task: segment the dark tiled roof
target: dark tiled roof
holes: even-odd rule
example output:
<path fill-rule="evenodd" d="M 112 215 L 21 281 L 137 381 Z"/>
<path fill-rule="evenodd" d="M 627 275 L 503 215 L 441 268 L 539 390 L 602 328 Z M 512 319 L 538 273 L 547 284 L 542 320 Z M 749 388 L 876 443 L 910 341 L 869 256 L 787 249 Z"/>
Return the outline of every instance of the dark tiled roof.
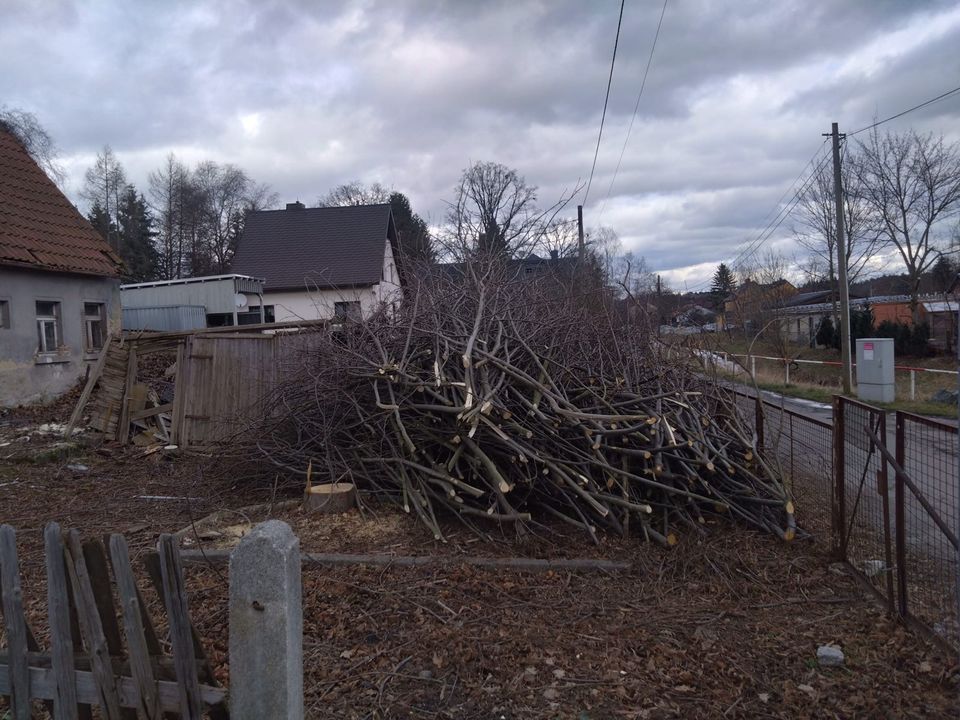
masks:
<path fill-rule="evenodd" d="M 385 246 L 388 238 L 395 242 L 396 235 L 389 204 L 316 208 L 293 208 L 249 213 L 232 267 L 233 272 L 266 278 L 265 291 L 336 288 L 372 285 L 382 280 Z"/>
<path fill-rule="evenodd" d="M 829 290 L 819 290 L 800 293 L 792 296 L 781 304 L 784 307 L 795 307 L 830 302 L 832 298 L 833 291 Z M 863 295 L 855 293 L 849 293 L 849 299 L 862 299 Z"/>
<path fill-rule="evenodd" d="M 536 255 L 531 255 L 525 258 L 512 258 L 505 262 L 505 269 L 508 279 L 515 280 L 540 278 L 550 273 L 558 273 L 573 272 L 576 267 L 576 258 L 572 257 L 556 258 L 542 258 Z M 440 263 L 436 265 L 437 270 L 449 280 L 455 280 L 463 276 L 465 269 L 465 263 L 460 262 Z"/>
<path fill-rule="evenodd" d="M 119 257 L 47 176 L 11 134 L 0 128 L 0 265 L 15 265 L 59 272 L 66 272 L 115 277 L 120 275 L 122 263 Z"/>

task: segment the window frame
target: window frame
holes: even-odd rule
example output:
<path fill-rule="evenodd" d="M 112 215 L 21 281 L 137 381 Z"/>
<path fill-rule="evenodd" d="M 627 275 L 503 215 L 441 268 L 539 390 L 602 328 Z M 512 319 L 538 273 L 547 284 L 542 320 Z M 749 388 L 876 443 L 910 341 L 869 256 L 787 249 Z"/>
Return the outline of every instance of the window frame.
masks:
<path fill-rule="evenodd" d="M 36 325 L 38 333 L 38 340 L 37 351 L 38 355 L 49 356 L 58 354 L 63 346 L 62 313 L 62 301 L 51 299 L 35 299 L 35 305 Z M 54 343 L 54 348 L 47 347 L 47 334 L 45 329 L 48 325 L 53 327 Z M 41 313 L 40 304 L 51 304 L 53 313 Z"/>
<path fill-rule="evenodd" d="M 7 297 L 0 297 L 0 330 L 5 330 L 12 329 L 12 321 L 11 300 Z"/>
<path fill-rule="evenodd" d="M 362 320 L 362 306 L 360 300 L 345 300 L 334 302 L 334 315 L 333 320 L 336 322 L 358 322 Z"/>
<path fill-rule="evenodd" d="M 107 332 L 107 303 L 103 301 L 91 300 L 83 300 L 81 304 L 81 315 L 83 334 L 83 346 L 85 354 L 97 354 L 101 351 L 106 340 Z M 92 341 L 91 325 L 95 322 L 99 323 L 99 343 L 95 345 Z M 97 307 L 97 316 L 88 313 L 88 306 L 92 305 Z"/>

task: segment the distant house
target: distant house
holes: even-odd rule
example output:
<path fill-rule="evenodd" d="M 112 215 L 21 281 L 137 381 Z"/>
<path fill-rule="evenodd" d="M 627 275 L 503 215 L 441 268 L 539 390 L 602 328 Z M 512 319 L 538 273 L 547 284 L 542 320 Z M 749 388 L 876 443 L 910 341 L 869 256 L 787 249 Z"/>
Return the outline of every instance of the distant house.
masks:
<path fill-rule="evenodd" d="M 689 303 L 680 307 L 671 317 L 671 321 L 674 326 L 683 327 L 696 327 L 711 330 L 716 329 L 715 319 L 717 314 L 712 310 L 702 305 L 694 303 Z"/>
<path fill-rule="evenodd" d="M 749 278 L 724 299 L 722 309 L 717 318 L 718 329 L 744 328 L 755 331 L 761 330 L 765 319 L 771 309 L 779 307 L 798 292 L 793 284 L 782 278 L 770 283 L 760 284 Z"/>
<path fill-rule="evenodd" d="M 306 208 L 301 202 L 287 203 L 285 210 L 252 212 L 248 215 L 232 268 L 235 273 L 265 279 L 263 294 L 263 313 L 277 322 L 307 319 L 341 319 L 365 317 L 380 308 L 390 308 L 400 301 L 401 279 L 395 260 L 397 233 L 389 204 L 315 208 Z M 260 308 L 251 306 L 248 310 L 259 312 Z"/>
<path fill-rule="evenodd" d="M 506 280 L 512 282 L 541 280 L 545 279 L 564 283 L 573 278 L 577 265 L 577 259 L 573 257 L 559 257 L 559 253 L 555 250 L 550 252 L 550 258 L 543 258 L 533 254 L 523 258 L 511 258 L 503 261 L 503 275 Z M 455 280 L 462 277 L 467 269 L 467 264 L 463 262 L 453 262 L 449 263 L 440 263 L 435 266 L 440 273 L 448 279 Z"/>
<path fill-rule="evenodd" d="M 38 166 L 13 135 L 0 128 L 0 407 L 53 398 L 73 385 L 84 373 L 87 362 L 96 359 L 109 332 L 120 329 L 119 279 L 123 261 Z"/>

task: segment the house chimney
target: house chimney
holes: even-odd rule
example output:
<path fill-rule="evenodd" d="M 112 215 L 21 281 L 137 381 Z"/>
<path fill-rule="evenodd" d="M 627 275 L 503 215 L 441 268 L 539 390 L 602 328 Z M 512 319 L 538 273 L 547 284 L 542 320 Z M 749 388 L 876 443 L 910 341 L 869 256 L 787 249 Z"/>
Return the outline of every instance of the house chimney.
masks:
<path fill-rule="evenodd" d="M 286 210 L 290 211 L 291 210 L 301 210 L 305 209 L 305 205 L 298 200 L 294 202 L 286 204 Z"/>
<path fill-rule="evenodd" d="M 550 252 L 550 258 L 553 262 L 558 260 L 559 253 L 557 249 L 551 249 Z"/>

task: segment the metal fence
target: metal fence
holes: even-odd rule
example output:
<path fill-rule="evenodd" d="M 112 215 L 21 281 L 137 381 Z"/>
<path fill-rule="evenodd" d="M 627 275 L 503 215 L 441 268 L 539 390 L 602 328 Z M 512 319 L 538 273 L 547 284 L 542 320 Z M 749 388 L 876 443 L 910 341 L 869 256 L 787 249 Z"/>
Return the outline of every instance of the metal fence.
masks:
<path fill-rule="evenodd" d="M 955 530 L 960 522 L 960 478 L 958 474 L 957 428 L 947 423 L 901 411 L 892 414 L 849 398 L 835 397 L 832 422 L 813 417 L 755 395 L 734 391 L 734 403 L 742 415 L 754 425 L 758 443 L 771 462 L 777 463 L 794 496 L 799 526 L 818 536 L 830 538 L 835 555 L 885 603 L 890 613 L 930 632 L 958 650 L 958 540 Z"/>
<path fill-rule="evenodd" d="M 904 617 L 915 619 L 941 637 L 957 638 L 957 617 L 958 548 L 955 530 L 958 526 L 958 498 L 960 483 L 957 468 L 957 427 L 903 411 L 896 414 L 895 448 L 895 521 L 897 564 L 905 570 L 898 575 L 898 610 Z"/>

